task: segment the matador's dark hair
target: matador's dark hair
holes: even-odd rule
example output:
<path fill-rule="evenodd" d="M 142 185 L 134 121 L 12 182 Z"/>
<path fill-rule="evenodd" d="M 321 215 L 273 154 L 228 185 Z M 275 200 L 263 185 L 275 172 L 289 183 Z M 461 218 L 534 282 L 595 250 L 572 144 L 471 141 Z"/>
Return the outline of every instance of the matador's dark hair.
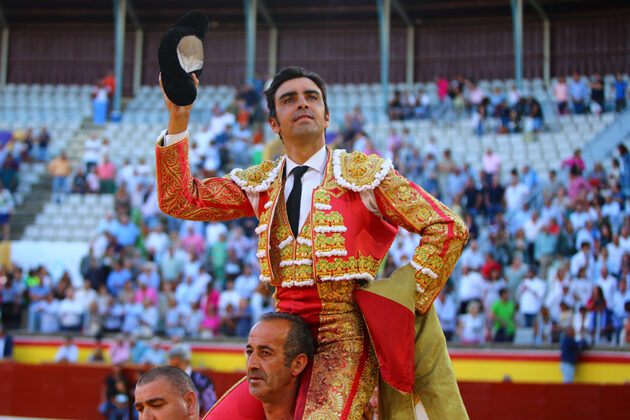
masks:
<path fill-rule="evenodd" d="M 321 91 L 326 113 L 327 115 L 329 112 L 327 101 L 326 88 L 326 84 L 323 78 L 318 74 L 297 66 L 290 66 L 282 69 L 275 75 L 268 89 L 264 92 L 266 96 L 269 113 L 269 118 L 276 118 L 275 95 L 279 87 L 286 81 L 298 78 L 307 78 L 313 81 Z"/>

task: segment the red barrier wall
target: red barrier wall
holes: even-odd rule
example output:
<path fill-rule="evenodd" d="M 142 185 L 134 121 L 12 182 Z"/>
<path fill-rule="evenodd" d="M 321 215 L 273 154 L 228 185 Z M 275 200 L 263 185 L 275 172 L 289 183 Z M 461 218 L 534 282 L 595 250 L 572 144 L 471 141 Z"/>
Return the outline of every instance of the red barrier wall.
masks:
<path fill-rule="evenodd" d="M 459 386 L 471 420 L 570 420 L 615 420 L 627 417 L 627 402 L 630 397 L 630 385 L 582 385 L 487 383 L 461 382 Z M 8 415 L 82 420 L 101 419 L 97 411 L 104 379 L 112 371 L 109 365 L 58 365 L 54 364 L 34 365 L 7 362 L 0 364 L 0 415 Z M 243 375 L 243 374 L 206 372 L 213 380 L 219 396 Z M 125 373 L 132 384 L 138 367 L 125 367 Z"/>

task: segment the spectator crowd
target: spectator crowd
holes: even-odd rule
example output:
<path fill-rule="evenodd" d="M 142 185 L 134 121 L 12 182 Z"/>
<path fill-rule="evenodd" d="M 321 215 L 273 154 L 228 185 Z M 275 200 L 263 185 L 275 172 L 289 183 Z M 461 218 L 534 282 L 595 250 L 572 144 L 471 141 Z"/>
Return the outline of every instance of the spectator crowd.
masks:
<path fill-rule="evenodd" d="M 543 107 L 536 95 L 524 95 L 513 82 L 508 85 L 487 84 L 483 86 L 475 80 L 458 75 L 450 81 L 443 77 L 436 77 L 432 84 L 427 84 L 425 89 L 420 89 L 416 92 L 409 90 L 396 90 L 388 103 L 387 113 L 390 120 L 430 119 L 436 122 L 450 124 L 459 119 L 470 118 L 472 131 L 479 136 L 492 131 L 502 134 L 517 133 L 539 133 L 545 129 Z M 616 74 L 614 82 L 606 86 L 600 74 L 596 72 L 589 78 L 574 72 L 568 83 L 563 76 L 558 77 L 550 87 L 550 92 L 553 97 L 558 115 L 593 113 L 598 115 L 610 111 L 621 112 L 626 106 L 628 91 L 627 82 L 621 73 Z"/>
<path fill-rule="evenodd" d="M 577 339 L 590 345 L 621 344 L 630 341 L 630 293 L 627 288 L 630 266 L 630 154 L 622 144 L 610 165 L 598 164 L 587 172 L 579 150 L 546 175 L 538 174 L 528 165 L 513 169 L 507 182 L 501 179 L 501 157 L 488 147 L 479 174 L 468 165 L 455 161 L 449 149 L 441 150 L 437 138 L 420 150 L 409 130 L 391 131 L 386 150 L 378 151 L 363 132 L 365 119 L 357 107 L 338 131 L 327 133 L 328 144 L 390 156 L 399 171 L 444 202 L 466 221 L 472 236 L 453 276 L 435 303 L 447 339 L 469 344 L 514 341 L 519 330 L 530 331 L 535 344 L 558 343 L 564 330 L 572 326 Z M 158 335 L 183 339 L 209 339 L 217 337 L 245 337 L 262 312 L 273 310 L 272 288 L 259 282 L 256 252 L 255 218 L 226 222 L 186 222 L 163 215 L 158 208 L 152 167 L 144 160 L 126 160 L 118 167 L 109 160 L 109 142 L 95 133 L 85 141 L 81 167 L 68 169 L 64 153 L 49 162 L 56 200 L 62 201 L 66 193 L 115 193 L 114 211 L 100 221 L 98 232 L 80 263 L 81 279 L 72 279 L 68 273 L 53 279 L 47 266 L 23 269 L 17 265 L 0 267 L 1 318 L 6 329 L 26 328 L 29 332 L 51 334 L 66 332 L 96 336 L 126 334 L 147 360 L 161 357 Z M 235 166 L 246 167 L 263 159 L 261 116 L 263 80 L 258 80 L 254 87 L 243 87 L 229 107 L 213 106 L 208 124 L 191 133 L 190 164 L 194 177 L 222 176 Z M 536 118 L 537 103 L 510 91 L 502 99 L 485 96 L 474 82 L 462 79 L 456 84 L 437 79 L 439 100 L 450 99 L 454 108 L 493 115 L 503 115 L 502 107 L 527 106 L 526 114 Z M 420 238 L 401 230 L 380 273 L 386 276 L 409 261 Z M 452 111 L 425 107 L 422 91 L 414 101 L 416 108 L 390 106 L 390 118 L 432 118 Z M 544 188 L 543 204 L 530 203 L 531 191 Z M 13 152 L 5 152 L 3 161 L 16 159 Z M 131 350 L 129 360 L 145 360 Z M 33 159 L 45 156 L 37 147 Z"/>

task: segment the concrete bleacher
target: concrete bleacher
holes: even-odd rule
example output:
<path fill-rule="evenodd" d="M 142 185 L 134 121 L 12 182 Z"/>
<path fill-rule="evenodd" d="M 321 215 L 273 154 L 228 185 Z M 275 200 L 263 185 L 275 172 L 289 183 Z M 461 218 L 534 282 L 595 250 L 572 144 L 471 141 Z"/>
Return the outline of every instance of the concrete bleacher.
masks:
<path fill-rule="evenodd" d="M 97 227 L 100 220 L 105 218 L 106 214 L 114 212 L 114 196 L 110 194 L 91 194 L 86 195 L 70 194 L 61 204 L 51 201 L 46 204 L 42 212 L 36 216 L 34 223 L 26 228 L 23 239 L 27 240 L 50 241 L 88 242 L 95 236 Z"/>
<path fill-rule="evenodd" d="M 365 129 L 380 150 L 385 150 L 387 139 L 393 128 L 400 134 L 405 127 L 409 129 L 421 151 L 428 143 L 430 138 L 434 138 L 439 150 L 450 149 L 455 160 L 459 162 L 468 162 L 475 170 L 480 171 L 483 155 L 488 147 L 497 152 L 502 158 L 502 176 L 505 181 L 510 170 L 515 167 L 519 169 L 527 163 L 541 175 L 552 169 L 557 169 L 562 161 L 571 155 L 574 149 L 582 147 L 615 119 L 615 115 L 610 113 L 599 116 L 593 115 L 565 116 L 558 119 L 559 123 L 557 130 L 538 134 L 533 141 L 529 141 L 522 133 L 512 134 L 504 134 L 488 133 L 480 137 L 474 135 L 468 120 L 461 120 L 447 127 L 434 124 L 429 120 L 389 121 L 378 123 L 367 123 Z"/>
<path fill-rule="evenodd" d="M 122 117 L 122 123 L 141 124 L 154 124 L 159 123 L 164 124 L 168 119 L 168 113 L 165 108 L 163 96 L 159 86 L 150 86 L 144 85 L 140 89 L 135 97 L 130 101 L 125 110 Z M 225 85 L 220 85 L 216 86 L 200 86 L 198 90 L 197 97 L 190 117 L 192 122 L 207 122 L 211 109 L 216 104 L 226 107 L 233 102 L 236 92 L 235 88 Z"/>
<path fill-rule="evenodd" d="M 7 84 L 5 88 L 0 91 L 0 121 L 6 121 L 18 123 L 26 123 L 49 124 L 74 122 L 79 123 L 86 117 L 92 115 L 92 102 L 91 93 L 93 88 L 89 85 L 75 85 L 29 84 Z"/>

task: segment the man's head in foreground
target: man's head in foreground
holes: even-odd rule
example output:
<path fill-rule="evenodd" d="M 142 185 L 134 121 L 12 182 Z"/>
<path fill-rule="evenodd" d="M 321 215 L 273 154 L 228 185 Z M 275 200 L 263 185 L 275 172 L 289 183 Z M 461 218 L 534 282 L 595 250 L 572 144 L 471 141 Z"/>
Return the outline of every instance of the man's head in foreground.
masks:
<path fill-rule="evenodd" d="M 135 390 L 135 407 L 139 414 L 139 420 L 199 420 L 199 410 L 195 387 L 189 376 L 179 368 L 171 366 L 160 366 L 147 371 L 138 381 Z"/>
<path fill-rule="evenodd" d="M 280 312 L 264 314 L 250 332 L 246 349 L 247 359 L 247 377 L 250 393 L 262 402 L 273 404 L 295 393 L 299 384 L 299 376 L 306 368 L 314 353 L 314 342 L 308 326 L 300 317 L 291 314 Z"/>

